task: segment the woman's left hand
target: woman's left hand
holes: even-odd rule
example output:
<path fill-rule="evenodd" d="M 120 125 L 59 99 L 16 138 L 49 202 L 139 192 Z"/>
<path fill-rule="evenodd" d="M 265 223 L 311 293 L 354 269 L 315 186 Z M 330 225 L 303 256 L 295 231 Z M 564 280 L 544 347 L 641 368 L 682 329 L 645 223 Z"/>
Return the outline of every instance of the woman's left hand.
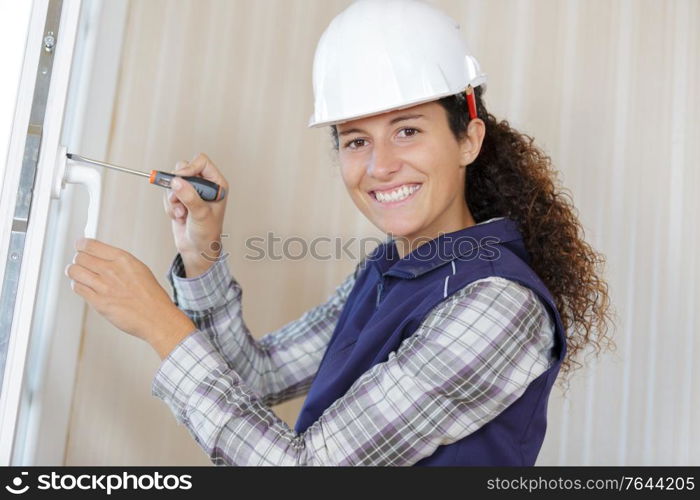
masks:
<path fill-rule="evenodd" d="M 196 330 L 196 326 L 173 302 L 148 267 L 129 253 L 125 251 L 94 239 L 82 238 L 76 241 L 75 247 L 77 251 L 71 264 L 66 267 L 65 272 L 70 279 L 73 290 L 82 297 L 99 313 L 118 328 L 150 343 L 163 359 L 183 339 Z"/>

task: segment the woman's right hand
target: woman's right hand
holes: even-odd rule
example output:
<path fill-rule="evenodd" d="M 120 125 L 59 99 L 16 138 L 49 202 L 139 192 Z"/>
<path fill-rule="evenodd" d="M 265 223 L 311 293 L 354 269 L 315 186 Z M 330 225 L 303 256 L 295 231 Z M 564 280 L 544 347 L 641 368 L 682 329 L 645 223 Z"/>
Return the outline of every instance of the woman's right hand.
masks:
<path fill-rule="evenodd" d="M 182 179 L 174 179 L 164 198 L 165 211 L 170 218 L 175 244 L 185 266 L 185 271 L 188 278 L 197 276 L 207 271 L 220 255 L 222 250 L 221 238 L 226 204 L 228 198 L 229 188 L 228 182 L 210 159 L 204 154 L 199 154 L 191 162 L 181 161 L 177 162 L 174 172 L 177 176 L 198 176 L 221 185 L 226 191 L 227 195 L 220 201 L 204 201 L 189 182 Z"/>

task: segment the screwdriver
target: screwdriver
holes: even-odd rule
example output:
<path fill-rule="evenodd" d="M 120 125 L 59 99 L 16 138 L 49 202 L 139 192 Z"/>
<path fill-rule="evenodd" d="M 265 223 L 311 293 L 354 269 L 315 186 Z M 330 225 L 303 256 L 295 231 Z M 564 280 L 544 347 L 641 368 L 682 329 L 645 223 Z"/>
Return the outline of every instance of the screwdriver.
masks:
<path fill-rule="evenodd" d="M 144 172 L 123 167 L 95 160 L 71 153 L 66 153 L 67 158 L 71 160 L 93 165 L 105 167 L 141 176 L 148 177 L 150 183 L 166 188 L 170 188 L 171 181 L 177 175 L 161 171 L 152 170 L 150 174 Z M 191 183 L 201 198 L 206 201 L 218 201 L 224 198 L 226 194 L 226 190 L 218 184 L 200 177 L 192 176 L 177 176 Z"/>

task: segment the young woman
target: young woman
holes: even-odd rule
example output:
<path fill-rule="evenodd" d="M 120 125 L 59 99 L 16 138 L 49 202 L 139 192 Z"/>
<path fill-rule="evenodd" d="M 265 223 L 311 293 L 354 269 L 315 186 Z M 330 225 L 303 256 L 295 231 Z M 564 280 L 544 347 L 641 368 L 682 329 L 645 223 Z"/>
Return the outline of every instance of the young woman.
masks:
<path fill-rule="evenodd" d="M 610 314 L 607 286 L 598 273 L 603 258 L 585 242 L 573 207 L 556 184 L 556 171 L 531 139 L 488 113 L 482 98 L 485 77 L 465 46 L 455 22 L 432 6 L 413 0 L 359 0 L 334 19 L 318 44 L 314 65 L 315 110 L 311 126 L 330 126 L 344 182 L 357 208 L 390 237 L 367 256 L 324 303 L 257 341 L 251 335 L 241 316 L 241 288 L 229 272 L 225 258 L 205 259 L 203 255 L 218 257 L 226 201 L 204 203 L 187 182 L 175 183 L 166 203 L 178 251 L 168 275 L 174 290 L 174 304 L 146 267 L 128 253 L 95 240 L 80 240 L 74 264 L 67 269 L 75 290 L 118 327 L 149 342 L 164 360 L 153 382 L 153 394 L 163 399 L 216 464 L 263 465 L 534 465 L 545 435 L 548 396 L 560 370 L 567 376 L 578 363 L 575 355 L 591 344 L 598 351 L 613 344 L 606 334 Z M 204 154 L 178 165 L 178 175 L 200 175 L 229 188 L 226 179 Z M 270 406 L 300 394 L 308 394 L 294 430 L 274 415 Z"/>

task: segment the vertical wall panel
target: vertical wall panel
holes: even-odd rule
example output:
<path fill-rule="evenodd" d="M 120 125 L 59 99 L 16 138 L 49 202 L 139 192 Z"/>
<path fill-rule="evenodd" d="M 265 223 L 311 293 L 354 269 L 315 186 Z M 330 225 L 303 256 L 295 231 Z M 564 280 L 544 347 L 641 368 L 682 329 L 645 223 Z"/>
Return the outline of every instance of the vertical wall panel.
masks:
<path fill-rule="evenodd" d="M 562 184 L 571 192 L 589 242 L 608 257 L 605 271 L 619 319 L 615 335 L 618 350 L 598 360 L 582 358 L 586 368 L 578 371 L 565 398 L 557 389 L 550 398 L 548 431 L 538 465 L 700 464 L 700 440 L 692 425 L 700 419 L 699 371 L 692 365 L 700 356 L 698 305 L 698 210 L 700 139 L 698 117 L 700 3 L 693 0 L 467 0 L 433 1 L 459 20 L 489 79 L 486 103 L 490 110 L 536 138 L 558 167 Z M 326 24 L 349 0 L 131 0 L 108 160 L 142 169 L 172 170 L 176 161 L 206 151 L 223 170 L 231 185 L 224 240 L 230 267 L 244 289 L 243 304 L 246 323 L 258 337 L 279 327 L 321 302 L 354 266 L 353 258 L 255 261 L 245 258 L 245 239 L 272 233 L 279 237 L 382 237 L 358 212 L 345 192 L 331 149 L 328 131 L 305 128 L 312 109 L 311 68 L 314 47 Z M 146 345 L 119 332 L 91 310 L 86 321 L 66 464 L 209 464 L 185 429 L 177 426 L 165 405 L 150 396 L 150 383 L 160 360 Z M 135 178 L 107 171 L 100 239 L 128 250 L 146 263 L 162 281 L 174 253 L 169 224 L 162 210 L 163 192 Z M 275 409 L 291 425 L 301 403 L 298 399 Z"/>

